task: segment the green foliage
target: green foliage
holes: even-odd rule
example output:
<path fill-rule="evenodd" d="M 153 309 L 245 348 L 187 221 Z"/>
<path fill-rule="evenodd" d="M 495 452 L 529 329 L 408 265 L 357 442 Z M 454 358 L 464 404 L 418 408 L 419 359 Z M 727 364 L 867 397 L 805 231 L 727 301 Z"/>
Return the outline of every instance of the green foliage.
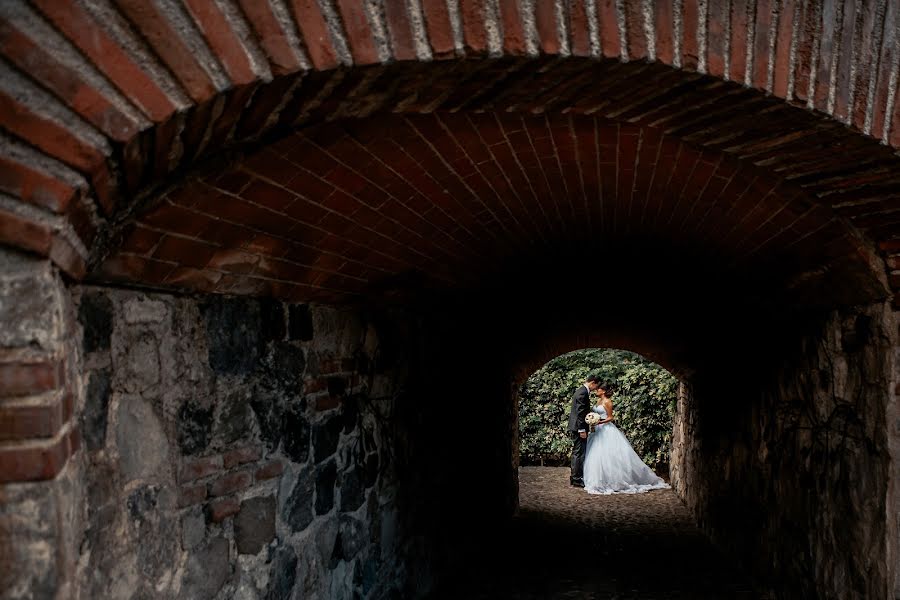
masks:
<path fill-rule="evenodd" d="M 567 464 L 570 459 L 572 443 L 566 430 L 572 395 L 589 374 L 595 373 L 618 386 L 612 398 L 615 422 L 627 437 L 638 454 L 650 465 L 659 467 L 669 462 L 669 446 L 676 400 L 677 381 L 668 371 L 636 354 L 627 351 L 608 349 L 586 349 L 565 354 L 550 361 L 528 378 L 519 392 L 520 464 Z"/>

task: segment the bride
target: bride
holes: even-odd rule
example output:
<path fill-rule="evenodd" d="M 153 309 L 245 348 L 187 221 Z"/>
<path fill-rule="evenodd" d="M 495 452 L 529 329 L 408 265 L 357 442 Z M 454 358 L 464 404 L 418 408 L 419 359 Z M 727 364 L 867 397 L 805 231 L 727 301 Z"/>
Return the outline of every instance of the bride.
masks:
<path fill-rule="evenodd" d="M 609 394 L 613 393 L 608 385 L 597 388 L 598 404 L 591 409 L 601 417 L 588 439 L 584 469 L 584 487 L 590 494 L 640 493 L 655 489 L 661 489 L 670 487 L 647 466 L 634 451 L 624 434 L 613 423 L 613 408 Z"/>

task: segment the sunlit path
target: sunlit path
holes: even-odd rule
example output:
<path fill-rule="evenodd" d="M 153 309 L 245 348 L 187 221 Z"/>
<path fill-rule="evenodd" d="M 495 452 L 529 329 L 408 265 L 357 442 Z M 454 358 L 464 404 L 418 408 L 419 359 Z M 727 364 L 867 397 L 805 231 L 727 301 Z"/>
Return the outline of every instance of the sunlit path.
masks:
<path fill-rule="evenodd" d="M 457 578 L 458 588 L 444 591 L 443 598 L 598 598 L 635 599 L 678 598 L 766 598 L 753 590 L 749 580 L 713 548 L 693 524 L 687 511 L 672 491 L 662 490 L 640 495 L 591 496 L 567 484 L 568 468 L 527 467 L 520 469 L 520 514 L 506 537 L 488 550 L 489 557 L 471 561 L 474 570 Z"/>

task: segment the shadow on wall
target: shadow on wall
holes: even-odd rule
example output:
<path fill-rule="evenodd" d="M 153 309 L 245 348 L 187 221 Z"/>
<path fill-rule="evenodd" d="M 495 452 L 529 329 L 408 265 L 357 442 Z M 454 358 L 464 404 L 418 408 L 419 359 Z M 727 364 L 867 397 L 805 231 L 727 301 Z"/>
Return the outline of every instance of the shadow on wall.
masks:
<path fill-rule="evenodd" d="M 400 474 L 410 440 L 400 407 L 408 382 L 413 326 L 396 316 L 224 297 L 195 298 L 79 286 L 74 291 L 83 333 L 85 401 L 81 418 L 85 449 L 83 467 L 86 500 L 77 587 L 83 597 L 114 598 L 137 593 L 149 597 L 220 598 L 340 597 L 356 593 L 376 598 L 394 592 L 408 595 L 408 583 L 427 570 L 423 548 L 417 547 Z"/>

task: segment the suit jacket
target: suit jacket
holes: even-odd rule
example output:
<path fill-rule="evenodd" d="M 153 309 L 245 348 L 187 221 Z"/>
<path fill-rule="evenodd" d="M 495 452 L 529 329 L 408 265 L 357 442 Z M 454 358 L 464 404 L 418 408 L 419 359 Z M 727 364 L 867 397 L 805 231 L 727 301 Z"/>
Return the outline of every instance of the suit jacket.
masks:
<path fill-rule="evenodd" d="M 589 400 L 590 394 L 585 386 L 581 385 L 575 392 L 573 396 L 569 419 L 568 430 L 571 433 L 577 433 L 579 429 L 587 431 L 588 427 L 584 420 L 590 408 L 590 404 Z"/>

